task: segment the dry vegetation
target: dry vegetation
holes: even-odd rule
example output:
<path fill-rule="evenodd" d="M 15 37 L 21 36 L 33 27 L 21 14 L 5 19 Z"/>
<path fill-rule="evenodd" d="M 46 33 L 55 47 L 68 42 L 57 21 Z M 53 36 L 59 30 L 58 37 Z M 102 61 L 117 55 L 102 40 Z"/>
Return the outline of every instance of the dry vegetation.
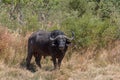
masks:
<path fill-rule="evenodd" d="M 0 80 L 119 80 L 120 78 L 120 64 L 119 66 L 120 60 L 120 41 L 113 42 L 112 45 L 111 43 L 107 49 L 102 49 L 96 50 L 92 49 L 88 49 L 83 52 L 85 54 L 81 54 L 82 50 L 78 51 L 74 51 L 70 48 L 69 49 L 63 61 L 62 66 L 60 70 L 51 71 L 51 70 L 53 67 L 52 63 L 49 58 L 45 59 L 42 60 L 42 65 L 43 65 L 42 69 L 39 69 L 35 72 L 33 72 L 26 70 L 25 65 L 26 50 L 27 40 L 28 36 L 29 38 L 30 33 L 26 33 L 26 35 L 22 36 L 16 31 L 17 32 L 12 32 L 12 31 L 6 28 L 2 27 L 0 27 Z M 35 66 L 34 59 L 33 59 L 32 63 L 35 68 L 36 68 Z M 73 52 L 71 53 L 72 50 Z"/>

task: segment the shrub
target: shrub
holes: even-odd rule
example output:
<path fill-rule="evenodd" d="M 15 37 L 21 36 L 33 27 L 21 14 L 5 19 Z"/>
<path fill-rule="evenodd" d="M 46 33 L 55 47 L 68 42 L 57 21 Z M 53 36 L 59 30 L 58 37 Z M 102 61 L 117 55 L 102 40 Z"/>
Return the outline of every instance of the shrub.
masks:
<path fill-rule="evenodd" d="M 69 3 L 69 7 L 71 10 L 78 11 L 78 15 L 79 17 L 83 15 L 87 9 L 87 5 L 86 7 L 87 3 L 87 1 L 83 0 L 71 0 Z"/>
<path fill-rule="evenodd" d="M 86 47 L 90 47 L 94 46 L 105 47 L 109 41 L 117 39 L 116 38 L 116 34 L 119 32 L 117 31 L 118 27 L 116 26 L 114 26 L 110 24 L 109 20 L 102 21 L 100 18 L 96 18 L 95 16 L 89 15 L 90 16 L 86 15 L 81 18 L 71 18 L 65 19 L 67 20 L 63 22 L 63 26 L 65 29 L 66 30 L 71 30 L 75 32 L 75 38 L 74 43 L 79 47 L 77 48 L 81 47 L 85 48 Z"/>

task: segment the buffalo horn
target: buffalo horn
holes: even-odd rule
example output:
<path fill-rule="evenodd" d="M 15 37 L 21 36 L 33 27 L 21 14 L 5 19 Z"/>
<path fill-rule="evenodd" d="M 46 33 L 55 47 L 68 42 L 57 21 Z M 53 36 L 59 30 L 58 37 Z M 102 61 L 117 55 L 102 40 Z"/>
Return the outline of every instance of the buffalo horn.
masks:
<path fill-rule="evenodd" d="M 50 40 L 54 41 L 55 40 L 60 37 L 64 35 L 59 35 L 54 38 L 50 37 Z"/>
<path fill-rule="evenodd" d="M 69 40 L 73 40 L 74 38 L 74 32 L 72 30 L 72 37 L 70 38 L 64 35 L 59 35 L 54 38 L 50 37 L 50 40 L 54 41 L 55 40 L 60 37 L 64 37 Z"/>
<path fill-rule="evenodd" d="M 69 40 L 73 40 L 74 38 L 74 32 L 72 30 L 72 37 L 70 38 L 66 36 L 64 36 L 65 38 Z"/>

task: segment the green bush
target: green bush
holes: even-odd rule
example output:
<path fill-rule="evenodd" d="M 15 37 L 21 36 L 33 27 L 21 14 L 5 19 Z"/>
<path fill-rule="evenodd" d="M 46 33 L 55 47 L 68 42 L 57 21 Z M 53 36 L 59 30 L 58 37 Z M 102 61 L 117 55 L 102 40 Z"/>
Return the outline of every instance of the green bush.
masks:
<path fill-rule="evenodd" d="M 109 20 L 103 21 L 99 18 L 97 18 L 94 16 L 91 15 L 87 16 L 88 15 L 84 16 L 81 18 L 71 18 L 65 19 L 67 20 L 63 22 L 63 26 L 65 29 L 66 30 L 71 30 L 75 32 L 75 38 L 74 43 L 79 47 L 77 48 L 81 47 L 85 48 L 86 47 L 91 47 L 95 46 L 104 47 L 107 45 L 108 41 L 110 41 L 116 39 L 116 36 L 118 27 L 114 26 L 109 23 Z"/>
<path fill-rule="evenodd" d="M 69 7 L 71 10 L 78 11 L 78 15 L 79 17 L 83 15 L 87 9 L 87 5 L 86 7 L 87 3 L 87 1 L 83 0 L 71 0 L 69 3 Z"/>

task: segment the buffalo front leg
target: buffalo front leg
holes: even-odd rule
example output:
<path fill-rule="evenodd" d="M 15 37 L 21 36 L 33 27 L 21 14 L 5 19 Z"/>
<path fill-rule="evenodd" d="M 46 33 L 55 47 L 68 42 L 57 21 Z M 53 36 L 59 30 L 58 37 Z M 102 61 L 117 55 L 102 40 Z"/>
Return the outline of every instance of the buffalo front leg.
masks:
<path fill-rule="evenodd" d="M 35 56 L 35 61 L 39 68 L 41 68 L 41 62 L 40 64 L 41 58 L 43 56 L 37 55 L 39 56 Z"/>
<path fill-rule="evenodd" d="M 60 69 L 61 63 L 63 58 L 59 58 L 58 61 L 58 69 Z"/>
<path fill-rule="evenodd" d="M 57 64 L 56 59 L 55 57 L 52 57 L 53 62 L 54 66 L 54 70 L 55 69 L 57 68 Z"/>

